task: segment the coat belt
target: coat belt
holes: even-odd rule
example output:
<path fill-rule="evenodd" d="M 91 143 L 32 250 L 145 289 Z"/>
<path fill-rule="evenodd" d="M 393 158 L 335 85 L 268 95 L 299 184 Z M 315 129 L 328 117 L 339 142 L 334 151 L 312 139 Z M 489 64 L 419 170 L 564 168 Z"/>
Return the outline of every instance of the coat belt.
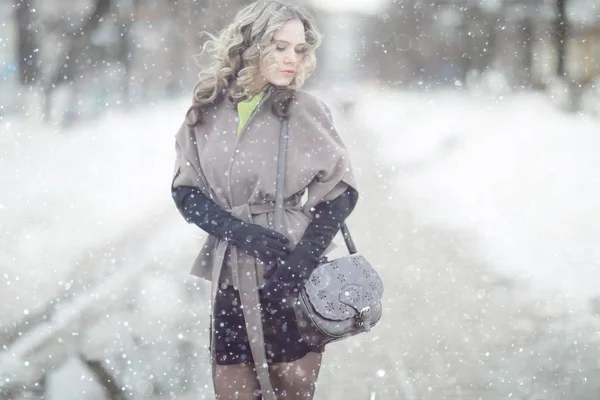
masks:
<path fill-rule="evenodd" d="M 264 202 L 266 203 L 250 204 L 244 204 L 234 207 L 229 211 L 232 215 L 248 222 L 253 222 L 253 216 L 255 215 L 266 214 L 275 211 L 275 202 Z M 239 276 L 240 275 L 239 266 L 237 260 L 237 250 L 235 246 L 231 246 L 231 268 L 233 284 L 235 288 L 241 291 Z M 295 196 L 286 200 L 283 205 L 284 209 L 301 209 L 300 196 Z M 226 242 L 221 242 L 218 246 L 224 246 L 223 255 L 224 257 L 228 243 Z M 255 287 L 258 287 L 258 280 L 256 279 Z M 256 275 L 256 269 L 254 269 L 254 275 Z M 219 250 L 217 253 L 220 254 Z"/>
<path fill-rule="evenodd" d="M 231 246 L 231 270 L 234 287 L 239 291 L 251 351 L 262 391 L 263 400 L 276 400 L 270 381 L 264 341 L 264 333 L 261 316 L 258 278 L 256 268 L 252 268 L 248 271 L 239 271 L 238 256 L 238 251 L 235 246 Z M 255 204 L 244 204 L 233 207 L 228 211 L 234 216 L 248 222 L 253 222 L 253 216 L 268 213 L 275 211 L 275 202 L 270 202 Z M 225 261 L 225 255 L 230 242 L 218 240 L 215 251 L 215 262 L 222 266 Z M 286 200 L 283 205 L 284 209 L 296 209 L 301 210 L 301 196 L 297 195 Z M 212 299 L 215 299 L 219 284 L 219 276 L 215 276 L 213 268 L 212 287 Z"/>

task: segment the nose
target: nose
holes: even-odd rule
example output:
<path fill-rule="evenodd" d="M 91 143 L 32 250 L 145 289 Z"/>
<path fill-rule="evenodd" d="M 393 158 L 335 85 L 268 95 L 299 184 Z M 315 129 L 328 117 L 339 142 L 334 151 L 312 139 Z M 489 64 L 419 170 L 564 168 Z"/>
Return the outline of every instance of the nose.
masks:
<path fill-rule="evenodd" d="M 295 64 L 297 61 L 297 55 L 295 51 L 295 49 L 291 49 L 291 51 L 287 51 L 284 58 L 284 63 L 289 64 Z"/>

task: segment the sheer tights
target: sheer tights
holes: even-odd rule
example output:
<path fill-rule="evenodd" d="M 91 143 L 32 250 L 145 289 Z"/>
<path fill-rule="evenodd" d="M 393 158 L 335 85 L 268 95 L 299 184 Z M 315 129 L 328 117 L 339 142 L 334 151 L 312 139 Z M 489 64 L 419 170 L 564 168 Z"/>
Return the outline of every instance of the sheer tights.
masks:
<path fill-rule="evenodd" d="M 292 362 L 279 363 L 270 365 L 270 375 L 272 384 L 278 399 L 293 400 L 304 400 L 313 398 L 322 358 L 322 353 L 310 352 L 300 359 Z M 261 400 L 258 380 L 254 371 L 254 366 L 250 364 L 238 364 L 234 365 L 216 365 L 215 378 L 216 400 Z"/>

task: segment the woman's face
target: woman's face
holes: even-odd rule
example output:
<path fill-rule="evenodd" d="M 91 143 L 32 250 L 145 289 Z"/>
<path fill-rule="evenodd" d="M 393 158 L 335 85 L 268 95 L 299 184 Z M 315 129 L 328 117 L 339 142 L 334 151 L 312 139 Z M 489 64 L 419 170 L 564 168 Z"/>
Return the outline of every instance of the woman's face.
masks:
<path fill-rule="evenodd" d="M 297 74 L 307 48 L 304 27 L 301 21 L 297 19 L 293 19 L 288 21 L 279 29 L 274 33 L 273 38 L 275 48 L 272 53 L 266 59 L 262 57 L 259 62 L 259 75 L 255 78 L 255 83 L 262 87 L 268 83 L 278 86 L 288 86 Z"/>

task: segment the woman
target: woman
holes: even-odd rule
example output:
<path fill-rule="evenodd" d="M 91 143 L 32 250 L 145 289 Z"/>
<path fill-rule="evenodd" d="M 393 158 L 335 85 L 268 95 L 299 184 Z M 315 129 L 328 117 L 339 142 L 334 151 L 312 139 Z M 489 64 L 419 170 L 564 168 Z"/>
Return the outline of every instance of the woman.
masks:
<path fill-rule="evenodd" d="M 275 1 L 259 1 L 242 9 L 227 28 L 207 42 L 213 53 L 213 69 L 202 73 L 194 91 L 194 101 L 176 137 L 176 167 L 171 190 L 177 207 L 189 223 L 194 223 L 209 234 L 190 272 L 212 282 L 211 354 L 215 392 L 218 399 L 241 399 L 312 398 L 321 363 L 323 348 L 314 348 L 302 341 L 290 302 L 330 247 L 333 238 L 355 206 L 358 196 L 348 153 L 333 126 L 329 110 L 321 101 L 298 89 L 315 69 L 315 49 L 320 45 L 320 37 L 310 16 L 300 8 Z M 289 120 L 289 134 L 283 225 L 281 233 L 273 229 L 273 221 L 278 147 L 282 117 Z"/>

